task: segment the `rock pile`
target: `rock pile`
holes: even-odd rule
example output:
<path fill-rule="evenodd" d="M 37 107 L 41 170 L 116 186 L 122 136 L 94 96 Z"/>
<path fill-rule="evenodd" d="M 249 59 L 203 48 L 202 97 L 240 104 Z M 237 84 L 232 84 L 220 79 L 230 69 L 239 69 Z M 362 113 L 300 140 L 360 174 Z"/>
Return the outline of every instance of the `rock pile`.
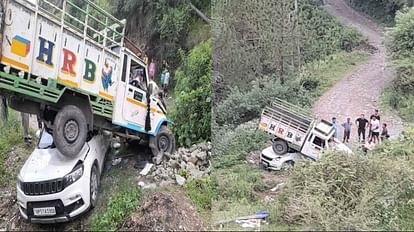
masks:
<path fill-rule="evenodd" d="M 155 167 L 151 173 L 150 176 L 154 177 L 155 180 L 168 180 L 172 179 L 177 180 L 179 185 L 183 185 L 185 181 L 183 181 L 182 177 L 189 179 L 198 179 L 202 177 L 210 174 L 210 170 L 211 164 L 210 160 L 211 154 L 211 144 L 209 141 L 208 143 L 196 144 L 189 148 L 180 148 L 173 154 L 166 153 L 162 155 L 162 160 Z"/>

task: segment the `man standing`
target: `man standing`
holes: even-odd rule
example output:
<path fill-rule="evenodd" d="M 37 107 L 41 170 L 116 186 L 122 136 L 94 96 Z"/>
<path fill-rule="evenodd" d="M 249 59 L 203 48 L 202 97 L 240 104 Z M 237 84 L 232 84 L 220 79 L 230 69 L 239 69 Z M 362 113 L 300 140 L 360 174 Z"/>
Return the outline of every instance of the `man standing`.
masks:
<path fill-rule="evenodd" d="M 364 114 L 360 114 L 362 115 L 355 121 L 357 126 L 358 126 L 358 134 L 359 142 L 361 142 L 361 134 L 362 136 L 362 141 L 364 144 L 365 140 L 365 134 L 366 128 L 367 128 L 369 123 L 367 119 L 366 119 Z"/>
<path fill-rule="evenodd" d="M 342 127 L 344 127 L 344 136 L 343 140 L 344 144 L 346 142 L 348 143 L 349 141 L 351 129 L 352 123 L 350 118 L 347 118 L 347 121 L 342 124 Z"/>
<path fill-rule="evenodd" d="M 380 124 L 379 120 L 374 116 L 373 118 L 372 116 L 372 119 L 370 123 L 371 125 L 371 130 L 372 132 L 371 131 L 372 138 L 371 136 L 370 142 L 373 141 L 374 143 L 378 143 L 379 141 Z"/>
<path fill-rule="evenodd" d="M 23 129 L 24 141 L 26 144 L 30 144 L 31 142 L 31 137 L 29 133 L 29 116 L 31 116 L 27 113 L 25 113 L 21 112 L 22 124 Z"/>
<path fill-rule="evenodd" d="M 380 117 L 378 109 L 375 109 L 374 115 L 373 113 L 370 117 L 369 130 L 369 138 L 372 139 L 372 129 L 371 120 L 374 118 L 372 117 L 376 117 L 377 120 L 380 121 Z"/>

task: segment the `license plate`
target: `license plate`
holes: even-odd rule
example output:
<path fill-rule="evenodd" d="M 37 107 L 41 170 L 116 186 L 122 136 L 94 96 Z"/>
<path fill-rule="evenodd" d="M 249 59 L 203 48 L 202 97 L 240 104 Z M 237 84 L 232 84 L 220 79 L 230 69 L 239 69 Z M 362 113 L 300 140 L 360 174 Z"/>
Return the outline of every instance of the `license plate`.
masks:
<path fill-rule="evenodd" d="M 51 216 L 56 215 L 56 212 L 55 207 L 45 207 L 41 208 L 33 208 L 34 215 L 37 216 Z"/>

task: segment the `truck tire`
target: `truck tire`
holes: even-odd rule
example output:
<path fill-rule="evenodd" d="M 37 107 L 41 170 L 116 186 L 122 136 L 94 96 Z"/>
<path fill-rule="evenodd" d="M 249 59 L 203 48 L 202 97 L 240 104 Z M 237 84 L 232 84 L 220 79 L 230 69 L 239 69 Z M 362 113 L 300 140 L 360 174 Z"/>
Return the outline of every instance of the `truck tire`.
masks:
<path fill-rule="evenodd" d="M 150 138 L 150 147 L 152 151 L 153 155 L 155 155 L 155 156 L 160 152 L 173 154 L 175 151 L 175 138 L 173 134 L 169 128 L 165 125 L 162 125 L 160 130 L 157 136 L 154 136 Z"/>
<path fill-rule="evenodd" d="M 88 132 L 87 127 L 86 119 L 82 111 L 77 107 L 73 105 L 66 105 L 58 112 L 56 116 L 54 121 L 54 125 L 53 136 L 54 142 L 58 150 L 65 156 L 70 157 L 74 157 L 78 155 L 84 145 L 86 141 Z"/>
<path fill-rule="evenodd" d="M 273 140 L 272 148 L 274 152 L 278 155 L 282 155 L 288 152 L 288 145 L 285 141 L 281 140 L 275 140 L 274 142 Z"/>

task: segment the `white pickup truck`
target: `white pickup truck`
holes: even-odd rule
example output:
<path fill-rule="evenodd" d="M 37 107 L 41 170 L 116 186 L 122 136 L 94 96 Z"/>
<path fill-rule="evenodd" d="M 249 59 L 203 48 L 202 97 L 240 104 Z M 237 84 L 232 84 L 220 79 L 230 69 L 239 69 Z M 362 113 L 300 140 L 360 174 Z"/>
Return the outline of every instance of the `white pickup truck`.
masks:
<path fill-rule="evenodd" d="M 352 153 L 351 149 L 334 137 L 334 128 L 332 124 L 324 120 L 318 121 L 314 119 L 310 114 L 299 107 L 277 98 L 273 103 L 262 111 L 259 128 L 275 136 L 273 140 L 272 147 L 264 150 L 261 155 L 261 162 L 266 168 L 279 170 L 292 165 L 297 160 L 304 157 L 316 160 L 320 158 L 323 150 L 330 149 L 334 149 L 350 153 Z"/>

